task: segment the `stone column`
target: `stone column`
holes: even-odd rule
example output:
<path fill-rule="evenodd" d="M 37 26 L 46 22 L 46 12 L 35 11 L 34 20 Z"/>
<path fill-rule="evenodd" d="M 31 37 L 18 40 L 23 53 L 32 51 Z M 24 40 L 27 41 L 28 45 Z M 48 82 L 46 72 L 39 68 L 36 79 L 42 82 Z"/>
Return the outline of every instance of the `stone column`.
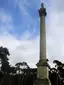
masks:
<path fill-rule="evenodd" d="M 39 10 L 40 22 L 40 60 L 46 59 L 46 35 L 45 22 L 46 10 L 44 7 L 43 3 L 42 2 L 41 7 Z"/>
<path fill-rule="evenodd" d="M 45 7 L 44 9 L 44 4 L 42 2 L 41 7 L 39 10 L 40 22 L 40 59 L 38 63 L 37 64 L 37 79 L 35 83 L 37 84 L 35 85 L 49 85 L 50 84 L 49 80 L 48 76 L 49 78 L 48 71 L 48 65 L 47 61 L 48 61 L 46 58 L 46 34 L 45 23 L 45 19 L 46 15 L 47 15 Z"/>

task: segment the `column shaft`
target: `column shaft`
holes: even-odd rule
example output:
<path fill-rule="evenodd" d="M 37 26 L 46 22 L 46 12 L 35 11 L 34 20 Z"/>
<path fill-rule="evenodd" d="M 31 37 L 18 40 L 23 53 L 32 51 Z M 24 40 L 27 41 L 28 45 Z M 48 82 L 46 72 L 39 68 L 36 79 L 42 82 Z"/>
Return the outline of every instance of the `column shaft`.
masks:
<path fill-rule="evenodd" d="M 45 26 L 45 16 L 41 16 L 40 19 L 40 60 L 43 60 L 44 59 L 45 61 L 46 57 L 46 33 L 45 29 L 46 31 Z"/>

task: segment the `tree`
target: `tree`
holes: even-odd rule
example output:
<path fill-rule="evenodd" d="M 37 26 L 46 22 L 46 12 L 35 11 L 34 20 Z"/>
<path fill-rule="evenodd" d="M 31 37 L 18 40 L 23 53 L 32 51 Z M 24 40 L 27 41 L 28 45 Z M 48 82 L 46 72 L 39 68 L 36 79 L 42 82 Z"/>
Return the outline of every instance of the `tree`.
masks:
<path fill-rule="evenodd" d="M 24 69 L 30 69 L 30 68 L 26 62 L 19 62 L 15 64 L 17 71 L 19 71 L 19 73 L 22 71 L 25 73 L 26 70 Z M 21 67 L 22 65 L 22 69 Z"/>
<path fill-rule="evenodd" d="M 61 70 L 63 68 L 63 64 L 59 61 L 58 60 L 54 60 L 53 63 L 57 65 L 54 66 L 57 67 L 57 70 Z"/>
<path fill-rule="evenodd" d="M 51 82 L 51 85 L 58 85 L 57 82 L 57 78 L 58 80 L 57 75 L 57 69 L 55 68 L 51 68 L 49 72 L 49 78 Z"/>
<path fill-rule="evenodd" d="M 22 62 L 19 62 L 15 64 L 17 72 L 18 71 L 19 71 L 19 75 L 21 71 L 20 65 L 21 66 L 24 64 Z"/>
<path fill-rule="evenodd" d="M 52 62 L 56 64 L 58 76 L 60 80 L 60 84 L 63 85 L 64 85 L 64 64 L 61 62 L 57 60 L 55 60 Z"/>
<path fill-rule="evenodd" d="M 54 60 L 53 62 L 55 65 L 55 67 L 50 69 L 49 73 L 49 77 L 52 85 L 64 85 L 64 64 L 61 62 L 57 60 Z"/>
<path fill-rule="evenodd" d="M 10 73 L 11 69 L 10 71 L 10 67 L 9 62 L 3 62 L 1 68 L 1 70 L 5 73 Z"/>
<path fill-rule="evenodd" d="M 1 70 L 4 72 L 9 72 L 10 66 L 8 60 L 9 60 L 7 56 L 11 55 L 10 54 L 7 48 L 6 47 L 2 47 L 1 45 L 0 50 L 0 58 L 1 66 Z"/>
<path fill-rule="evenodd" d="M 30 69 L 29 65 L 25 62 L 23 62 L 24 69 Z"/>
<path fill-rule="evenodd" d="M 13 65 L 11 68 L 10 66 L 10 73 L 13 73 L 11 74 L 16 73 L 16 69 Z"/>

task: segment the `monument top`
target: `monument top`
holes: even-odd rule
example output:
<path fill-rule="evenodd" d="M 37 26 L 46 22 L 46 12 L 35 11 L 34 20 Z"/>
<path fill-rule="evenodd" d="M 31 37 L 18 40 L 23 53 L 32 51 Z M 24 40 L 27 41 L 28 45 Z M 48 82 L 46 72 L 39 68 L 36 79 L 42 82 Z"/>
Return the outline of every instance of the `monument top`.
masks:
<path fill-rule="evenodd" d="M 41 7 L 44 8 L 44 4 L 42 2 Z"/>
<path fill-rule="evenodd" d="M 42 16 L 46 16 L 47 12 L 46 14 L 46 9 L 44 8 L 44 4 L 42 2 L 41 7 L 39 10 L 39 16 L 41 17 Z"/>

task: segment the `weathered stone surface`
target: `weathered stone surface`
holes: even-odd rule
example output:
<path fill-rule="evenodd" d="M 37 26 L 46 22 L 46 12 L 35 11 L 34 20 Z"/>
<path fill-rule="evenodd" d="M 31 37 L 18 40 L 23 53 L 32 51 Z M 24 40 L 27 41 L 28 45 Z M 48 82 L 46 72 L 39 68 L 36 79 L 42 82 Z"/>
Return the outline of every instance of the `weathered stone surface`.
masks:
<path fill-rule="evenodd" d="M 44 4 L 42 2 L 41 7 L 39 10 L 40 22 L 40 59 L 38 63 L 37 64 L 37 80 L 36 80 L 34 85 L 50 85 L 50 82 L 48 78 L 49 77 L 48 70 L 48 61 L 47 63 L 48 60 L 46 58 L 46 34 L 45 21 L 45 17 L 47 13 L 46 14 L 46 9 L 44 8 Z"/>
<path fill-rule="evenodd" d="M 38 79 L 36 80 L 34 85 L 50 85 L 50 83 L 49 79 L 45 78 L 47 79 Z"/>

